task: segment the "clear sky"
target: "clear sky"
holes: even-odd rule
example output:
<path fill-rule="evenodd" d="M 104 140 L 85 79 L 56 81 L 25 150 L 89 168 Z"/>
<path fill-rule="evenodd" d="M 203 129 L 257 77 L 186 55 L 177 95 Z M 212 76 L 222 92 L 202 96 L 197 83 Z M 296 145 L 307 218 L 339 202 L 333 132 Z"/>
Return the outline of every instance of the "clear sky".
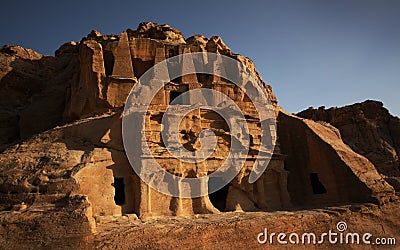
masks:
<path fill-rule="evenodd" d="M 370 99 L 380 100 L 394 114 L 400 117 L 400 0 L 329 0 L 224 1 L 210 0 L 194 1 L 145 1 L 90 1 L 21 1 L 2 1 L 0 19 L 2 26 L 0 30 L 0 44 L 21 45 L 51 56 L 62 43 L 73 40 L 78 41 L 94 28 L 104 34 L 117 34 L 129 28 L 135 29 L 140 22 L 149 21 L 168 24 L 182 31 L 186 38 L 195 34 L 201 34 L 206 36 L 219 35 L 233 51 L 251 58 L 266 82 L 272 85 L 281 106 L 290 112 L 295 113 L 311 106 L 341 106 Z"/>

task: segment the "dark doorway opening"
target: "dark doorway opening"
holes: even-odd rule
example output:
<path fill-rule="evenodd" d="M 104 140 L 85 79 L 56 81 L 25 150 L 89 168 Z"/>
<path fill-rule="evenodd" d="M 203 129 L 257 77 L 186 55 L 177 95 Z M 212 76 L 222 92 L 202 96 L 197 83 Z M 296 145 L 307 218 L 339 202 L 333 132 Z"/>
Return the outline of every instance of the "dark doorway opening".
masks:
<path fill-rule="evenodd" d="M 171 91 L 169 92 L 170 94 L 170 103 L 169 101 L 170 105 L 173 101 L 174 100 L 180 95 L 183 93 L 176 91 Z"/>
<path fill-rule="evenodd" d="M 327 191 L 325 187 L 321 182 L 317 173 L 311 173 L 310 175 L 311 183 L 314 195 L 315 194 L 323 194 L 327 193 Z"/>
<path fill-rule="evenodd" d="M 216 192 L 209 194 L 209 197 L 212 204 L 220 211 L 225 211 L 227 197 L 229 189 L 230 184 L 227 184 Z M 209 178 L 208 186 L 208 190 L 213 190 L 217 187 L 219 183 L 221 183 L 225 182 L 223 178 L 219 177 L 212 177 L 214 178 Z"/>
<path fill-rule="evenodd" d="M 125 203 L 125 194 L 124 179 L 122 178 L 114 178 L 114 184 L 113 184 L 115 189 L 115 193 L 114 200 L 117 206 L 118 205 L 124 205 Z"/>

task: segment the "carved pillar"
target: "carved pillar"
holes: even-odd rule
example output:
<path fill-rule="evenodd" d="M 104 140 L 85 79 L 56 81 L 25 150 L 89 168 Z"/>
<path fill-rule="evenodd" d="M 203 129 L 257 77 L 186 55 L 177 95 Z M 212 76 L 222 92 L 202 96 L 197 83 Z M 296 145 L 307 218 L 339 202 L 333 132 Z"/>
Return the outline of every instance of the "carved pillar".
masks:
<path fill-rule="evenodd" d="M 154 62 L 157 67 L 153 68 L 153 74 L 152 85 L 157 86 L 161 85 L 165 85 L 166 81 L 169 79 L 169 75 L 168 68 L 166 63 L 161 63 L 166 59 L 165 52 L 165 46 L 158 46 L 160 47 L 156 47 L 155 56 Z M 152 104 L 168 105 L 167 101 L 165 88 L 163 87 L 157 92 L 152 100 Z"/>
<path fill-rule="evenodd" d="M 280 190 L 282 207 L 284 208 L 291 207 L 290 196 L 287 187 L 287 180 L 289 172 L 283 169 L 282 170 L 280 173 Z"/>
<path fill-rule="evenodd" d="M 130 47 L 128 39 L 128 36 L 126 32 L 122 32 L 120 36 L 120 39 L 117 46 L 113 52 L 114 58 L 114 65 L 112 73 L 112 77 L 114 78 L 121 79 L 131 79 L 133 80 L 135 78 L 133 70 L 132 60 L 131 58 Z"/>
<path fill-rule="evenodd" d="M 193 205 L 193 211 L 196 213 L 204 214 L 213 213 L 219 213 L 219 210 L 214 207 L 211 202 L 208 195 L 192 199 Z M 206 166 L 204 162 L 200 163 L 197 163 L 198 168 L 197 177 L 202 177 L 207 176 L 207 164 Z M 199 187 L 195 187 L 195 188 L 199 188 L 202 193 L 207 194 L 208 192 L 208 177 L 204 178 Z"/>
<path fill-rule="evenodd" d="M 189 72 L 195 72 L 195 68 L 192 56 L 190 55 L 191 51 L 189 47 L 182 47 L 184 48 L 180 48 L 180 54 L 189 54 L 184 57 L 183 56 L 182 67 L 182 75 L 181 77 L 182 83 L 198 83 L 197 75 L 195 74 L 186 74 Z"/>
<path fill-rule="evenodd" d="M 265 188 L 265 181 L 266 175 L 265 173 L 255 182 L 256 200 L 257 204 L 260 209 L 268 208 L 267 207 L 266 195 Z"/>

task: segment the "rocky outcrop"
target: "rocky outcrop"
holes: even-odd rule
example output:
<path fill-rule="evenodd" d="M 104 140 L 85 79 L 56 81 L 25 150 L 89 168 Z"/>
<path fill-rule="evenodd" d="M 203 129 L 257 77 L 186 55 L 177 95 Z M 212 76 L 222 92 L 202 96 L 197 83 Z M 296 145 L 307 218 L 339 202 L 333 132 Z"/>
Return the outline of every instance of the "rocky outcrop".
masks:
<path fill-rule="evenodd" d="M 381 102 L 373 101 L 366 101 L 364 102 L 351 105 L 340 108 L 332 108 L 326 109 L 323 107 L 316 109 L 310 108 L 299 113 L 298 116 L 317 121 L 322 121 L 327 122 L 338 128 L 344 141 L 356 152 L 366 157 L 375 165 L 377 169 L 396 190 L 400 190 L 400 118 L 391 115 Z"/>
<path fill-rule="evenodd" d="M 144 22 L 140 23 L 136 30 L 134 30 L 128 29 L 127 32 L 130 37 L 143 38 L 149 38 L 157 40 L 159 40 L 170 43 L 185 43 L 185 40 L 182 34 L 178 29 L 170 27 L 170 26 L 166 24 L 160 25 L 155 23 L 147 22 Z"/>
<path fill-rule="evenodd" d="M 71 42 L 63 45 L 55 52 L 55 56 L 44 56 L 32 50 L 16 46 L 4 46 L 0 51 L 0 128 L 0 150 L 6 146 L 18 140 L 27 138 L 32 135 L 73 120 L 122 108 L 126 98 L 136 80 L 148 69 L 155 64 L 155 48 L 164 48 L 166 58 L 186 52 L 198 52 L 202 51 L 217 52 L 238 59 L 261 78 L 256 71 L 253 63 L 250 59 L 234 53 L 224 44 L 220 37 L 213 37 L 209 39 L 202 36 L 195 36 L 185 40 L 180 31 L 167 25 L 160 25 L 152 23 L 141 23 L 136 30 L 129 29 L 119 35 L 102 35 L 99 31 L 93 31 L 79 43 Z M 272 101 L 276 104 L 276 98 L 270 86 L 265 84 Z"/>
<path fill-rule="evenodd" d="M 131 249 L 141 249 L 145 248 L 168 249 L 172 246 L 177 247 L 184 245 L 189 249 L 210 248 L 229 249 L 233 247 L 237 249 L 307 249 L 314 248 L 314 245 L 306 244 L 281 244 L 277 243 L 277 234 L 282 233 L 288 234 L 295 233 L 300 234 L 300 243 L 302 233 L 313 233 L 318 236 L 331 230 L 336 233 L 336 226 L 338 222 L 343 221 L 347 223 L 348 228 L 344 235 L 348 232 L 356 232 L 360 234 L 360 238 L 365 233 L 370 232 L 374 237 L 395 237 L 399 235 L 400 229 L 397 225 L 400 217 L 398 206 L 384 207 L 380 209 L 372 204 L 338 207 L 329 207 L 322 209 L 312 209 L 305 211 L 287 211 L 267 213 L 228 213 L 217 215 L 199 215 L 191 217 L 165 218 L 131 222 L 127 221 L 120 223 L 118 227 L 113 227 L 113 223 L 106 223 L 99 226 L 98 231 L 93 243 L 97 247 L 103 249 L 114 249 L 120 247 Z M 339 248 L 348 249 L 375 249 L 369 245 L 361 244 L 331 244 L 326 239 L 322 244 L 318 244 L 316 248 L 321 249 L 335 249 Z M 271 243 L 261 244 L 257 241 L 257 236 L 261 233 L 265 233 L 265 229 L 269 235 L 276 233 Z M 397 245 L 387 245 L 388 249 L 395 249 Z M 140 237 L 141 240 L 132 240 Z"/>
<path fill-rule="evenodd" d="M 270 86 L 263 82 L 250 58 L 233 53 L 220 37 L 193 36 L 185 40 L 181 32 L 167 25 L 141 23 L 136 30 L 129 29 L 118 35 L 104 35 L 94 30 L 79 42 L 66 43 L 55 52 L 55 56 L 44 56 L 31 50 L 13 46 L 5 46 L 0 51 L 0 208 L 0 247 L 20 248 L 24 246 L 21 235 L 32 233 L 34 238 L 25 242 L 34 248 L 59 246 L 64 231 L 69 243 L 61 243 L 60 248 L 87 246 L 113 248 L 120 243 L 128 248 L 163 247 L 153 240 L 160 223 L 148 227 L 147 221 L 162 216 L 194 216 L 190 220 L 196 220 L 202 214 L 232 211 L 240 212 L 261 211 L 265 213 L 239 216 L 226 215 L 205 217 L 219 224 L 224 216 L 231 221 L 224 224 L 233 231 L 237 229 L 236 218 L 246 220 L 242 236 L 248 239 L 263 229 L 256 225 L 260 220 L 288 231 L 300 220 L 305 225 L 323 219 L 318 230 L 328 227 L 333 219 L 328 215 L 341 211 L 351 215 L 349 210 L 335 207 L 344 204 L 363 203 L 368 205 L 351 206 L 354 210 L 380 212 L 374 203 L 389 209 L 397 199 L 392 188 L 381 176 L 370 161 L 384 164 L 377 169 L 393 176 L 391 163 L 398 151 L 398 121 L 380 110 L 360 109 L 357 114 L 364 127 L 352 127 L 350 131 L 367 128 L 373 138 L 385 138 L 380 147 L 367 148 L 347 140 L 350 115 L 343 115 L 344 130 L 339 130 L 325 122 L 316 122 L 288 114 L 280 108 Z M 243 155 L 244 166 L 231 182 L 214 193 L 196 198 L 173 197 L 157 191 L 143 182 L 133 170 L 125 152 L 122 135 L 122 112 L 131 89 L 149 68 L 168 58 L 190 52 L 211 52 L 226 55 L 241 62 L 261 80 L 258 90 L 265 88 L 273 104 L 265 105 L 277 114 L 279 143 L 274 149 L 261 143 L 261 122 L 270 124 L 270 120 L 261 121 L 246 93 L 247 89 L 240 89 L 221 77 L 203 74 L 185 75 L 166 83 L 156 94 L 145 115 L 146 124 L 136 123 L 128 136 L 132 136 L 134 146 L 143 144 L 141 134 L 145 136 L 151 154 L 163 169 L 177 176 L 188 178 L 207 176 L 219 169 L 224 162 L 232 146 L 242 135 L 242 131 L 233 134 L 225 120 L 213 110 L 197 108 L 187 113 L 176 131 L 161 122 L 167 108 L 179 94 L 202 87 L 219 91 L 233 100 L 246 117 L 233 121 L 247 124 L 250 134 L 248 155 Z M 200 162 L 187 162 L 174 158 L 166 148 L 161 132 L 176 133 L 183 147 L 192 152 L 200 148 L 200 133 L 204 130 L 212 130 L 218 140 L 210 158 Z M 249 183 L 249 175 L 255 164 L 256 155 L 271 156 L 267 169 L 255 183 Z M 324 207 L 336 205 L 328 214 L 312 213 L 306 220 L 307 211 L 277 215 L 264 212 L 286 209 L 299 209 L 307 207 Z M 203 224 L 196 225 L 204 237 L 220 237 L 219 233 L 213 234 L 206 231 L 218 231 L 214 224 Z M 164 229 L 172 232 L 172 239 L 192 242 L 194 237 L 181 237 L 181 230 L 167 225 Z M 150 163 L 148 155 L 137 154 L 132 162 L 140 168 Z M 207 190 L 222 177 L 206 177 L 200 189 Z M 115 235 L 114 222 L 137 228 Z M 382 216 L 378 216 L 381 226 L 396 232 L 396 223 L 389 221 L 382 222 Z M 149 240 L 150 244 L 144 245 L 139 242 L 126 242 L 122 237 Z M 275 126 L 269 126 L 268 142 L 277 137 Z M 167 188 L 188 192 L 191 187 L 178 185 Z M 174 104 L 174 109 L 185 113 L 188 105 Z M 367 150 L 366 158 L 358 154 L 360 149 Z M 372 120 L 372 115 L 376 110 L 380 119 Z M 227 247 L 229 240 L 224 238 L 222 248 Z M 116 241 L 105 245 L 106 238 Z M 385 137 L 387 130 L 391 135 L 390 140 Z M 196 99 L 189 91 L 189 100 Z M 350 147 L 343 143 L 341 134 Z M 280 218 L 274 223 L 271 218 Z"/>
<path fill-rule="evenodd" d="M 287 155 L 285 167 L 290 173 L 288 179 L 288 189 L 291 194 L 291 198 L 294 203 L 301 206 L 313 204 L 331 204 L 357 202 L 375 202 L 386 203 L 391 199 L 395 199 L 393 188 L 385 182 L 376 170 L 373 164 L 366 158 L 356 153 L 342 141 L 339 131 L 331 125 L 324 123 L 318 123 L 311 120 L 304 119 L 288 114 L 284 111 L 280 111 L 278 117 L 278 133 L 280 140 L 282 154 L 283 153 Z"/>
<path fill-rule="evenodd" d="M 46 204 L 46 206 L 30 206 L 24 210 L 7 212 L 2 211 L 0 215 L 0 245 L 1 249 L 37 249 L 41 248 L 62 249 L 88 249 L 92 244 L 89 242 L 95 232 L 95 223 L 92 217 L 90 204 L 85 196 L 73 196 L 68 198 L 60 200 L 54 204 Z"/>
<path fill-rule="evenodd" d="M 116 206 L 114 199 L 115 192 L 113 186 L 114 178 L 123 175 L 133 175 L 133 171 L 129 164 L 123 151 L 121 135 L 116 132 L 120 126 L 120 113 L 97 117 L 89 118 L 42 133 L 6 149 L 1 155 L 0 160 L 1 171 L 0 176 L 0 203 L 3 209 L 7 209 L 22 202 L 29 206 L 45 203 L 51 204 L 75 195 L 85 195 L 90 197 L 91 208 L 94 215 L 109 214 L 120 214 L 129 210 L 133 210 L 131 202 L 126 202 L 124 206 Z M 127 196 L 132 194 L 127 192 Z"/>
<path fill-rule="evenodd" d="M 331 231 L 333 235 L 332 240 L 340 240 L 336 227 L 338 222 L 345 222 L 348 228 L 343 234 L 343 244 L 330 244 L 327 236 L 322 244 L 318 244 L 318 249 L 378 249 L 383 248 L 372 245 L 362 244 L 362 236 L 366 233 L 372 234 L 371 243 L 378 237 L 385 238 L 396 238 L 397 245 L 400 232 L 398 224 L 400 219 L 399 204 L 388 206 L 379 207 L 373 204 L 353 205 L 294 211 L 281 211 L 268 213 L 260 212 L 241 213 L 233 212 L 215 215 L 199 215 L 180 217 L 151 218 L 140 220 L 131 216 L 105 217 L 98 220 L 98 225 L 95 233 L 91 232 L 89 225 L 81 216 L 83 207 L 76 206 L 75 199 L 69 202 L 69 208 L 50 210 L 45 213 L 41 213 L 32 209 L 22 213 L 16 212 L 3 213 L 0 219 L 1 226 L 0 245 L 4 249 L 111 249 L 167 249 L 184 246 L 188 249 L 197 249 L 210 248 L 229 249 L 233 247 L 239 249 L 258 249 L 262 248 L 275 249 L 310 249 L 314 244 L 302 244 L 302 234 L 307 233 L 315 233 L 318 241 L 321 234 Z M 280 233 L 286 233 L 286 241 L 291 233 L 298 234 L 300 238 L 298 244 L 279 244 L 276 237 Z M 359 233 L 361 244 L 345 244 L 346 233 Z M 274 233 L 272 244 L 268 242 L 260 244 L 257 239 L 258 235 L 266 230 L 269 236 Z M 394 243 L 382 247 L 386 249 L 397 249 Z M 296 242 L 296 237 L 292 237 L 292 241 Z M 306 243 L 309 237 L 305 237 Z"/>
<path fill-rule="evenodd" d="M 30 206 L 40 201 L 50 203 L 77 194 L 84 194 L 88 196 L 92 206 L 94 216 L 125 213 L 134 211 L 140 215 L 146 214 L 151 200 L 170 199 L 154 192 L 149 201 L 143 200 L 148 188 L 133 173 L 126 158 L 122 144 L 120 112 L 132 87 L 140 76 L 151 67 L 162 60 L 184 53 L 197 52 L 209 52 L 220 53 L 236 59 L 243 63 L 261 79 L 250 59 L 232 52 L 220 37 L 195 36 L 185 40 L 179 31 L 167 25 L 160 25 L 152 23 L 141 23 L 136 30 L 129 29 L 119 35 L 104 35 L 94 30 L 78 43 L 73 42 L 62 45 L 55 53 L 55 57 L 41 55 L 31 50 L 15 47 L 4 47 L 1 52 L 4 59 L 3 75 L 1 79 L 2 89 L 5 97 L 0 108 L 3 112 L 4 140 L 0 142 L 4 150 L 0 158 L 1 167 L 0 194 L 4 208 L 23 202 Z M 253 194 L 252 187 L 241 181 L 243 175 L 230 187 L 227 209 L 254 210 L 267 207 L 276 208 L 290 205 L 290 199 L 284 183 L 280 184 L 280 178 L 285 179 L 287 174 L 283 169 L 283 161 L 279 158 L 268 179 L 278 178 L 258 183 L 259 190 Z M 218 77 L 192 75 L 173 80 L 178 82 L 166 87 L 165 92 L 157 96 L 151 120 L 156 122 L 149 130 L 152 134 L 152 143 L 159 152 L 161 143 L 159 139 L 160 127 L 158 117 L 162 117 L 162 111 L 170 101 L 169 91 L 180 91 L 202 85 L 209 88 L 215 87 L 248 108 L 242 91 L 237 91 L 231 87 L 225 86 L 226 82 Z M 208 211 L 217 211 L 208 199 L 193 202 L 188 199 L 175 208 L 153 203 L 153 214 L 202 213 Z M 189 127 L 195 123 L 199 130 L 195 136 L 204 128 L 211 128 L 213 122 L 218 122 L 211 113 L 198 110 L 198 121 L 185 124 Z M 125 196 L 130 196 L 121 204 L 117 204 L 113 183 L 123 178 L 134 186 L 124 185 Z M 267 198 L 271 204 L 265 204 L 263 185 L 280 185 L 281 191 L 275 191 Z M 275 106 L 276 99 L 270 86 L 263 83 Z M 212 167 L 205 164 L 202 175 L 215 169 L 214 162 Z M 222 152 L 230 151 L 225 144 L 220 147 Z M 259 133 L 253 132 L 253 140 L 257 141 Z M 251 197 L 237 200 L 238 194 Z M 193 142 L 189 140 L 186 147 L 193 147 Z M 252 129 L 256 131 L 257 126 L 254 122 Z M 100 188 L 93 189 L 91 185 L 96 185 Z M 74 120 L 78 122 L 62 125 Z M 226 198 L 218 198 L 224 203 Z M 225 204 L 218 208 L 224 210 Z M 201 128 L 200 119 L 205 127 Z M 159 157 L 168 157 L 165 153 Z M 190 172 L 187 168 L 184 172 Z"/>
<path fill-rule="evenodd" d="M 167 25 L 159 25 L 152 23 L 141 23 L 136 30 L 129 29 L 119 35 L 102 35 L 97 31 L 93 31 L 80 42 L 78 55 L 80 64 L 79 75 L 72 84 L 70 98 L 68 99 L 64 115 L 65 120 L 75 120 L 83 117 L 118 109 L 124 106 L 125 101 L 132 87 L 140 76 L 158 62 L 183 53 L 198 52 L 208 52 L 219 53 L 237 59 L 257 75 L 262 80 L 253 63 L 249 58 L 233 53 L 220 37 L 214 36 L 209 39 L 200 35 L 193 36 L 185 40 L 179 31 Z M 277 101 L 270 85 L 264 84 L 272 102 L 276 105 Z M 199 79 L 202 84 L 212 84 L 212 78 Z"/>
<path fill-rule="evenodd" d="M 62 46 L 56 53 L 56 57 L 44 56 L 32 50 L 23 48 L 18 46 L 5 46 L 0 49 L 0 151 L 7 145 L 17 140 L 25 139 L 32 135 L 54 127 L 62 123 L 68 89 L 72 81 L 74 74 L 78 70 L 76 53 L 78 48 L 73 42 Z"/>

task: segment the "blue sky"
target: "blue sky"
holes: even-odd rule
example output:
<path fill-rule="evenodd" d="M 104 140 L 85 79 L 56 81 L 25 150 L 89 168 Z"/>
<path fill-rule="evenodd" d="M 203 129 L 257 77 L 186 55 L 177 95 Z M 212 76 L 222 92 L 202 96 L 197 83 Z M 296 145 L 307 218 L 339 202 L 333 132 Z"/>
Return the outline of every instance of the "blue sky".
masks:
<path fill-rule="evenodd" d="M 271 84 L 281 106 L 290 112 L 294 113 L 312 106 L 341 106 L 370 99 L 380 100 L 394 114 L 400 117 L 400 1 L 392 0 L 329 0 L 225 1 L 155 1 L 74 1 L 14 1 L 2 2 L 0 44 L 13 44 L 31 48 L 45 54 L 53 55 L 55 50 L 63 43 L 73 40 L 78 41 L 94 28 L 105 34 L 117 34 L 129 27 L 135 29 L 140 22 L 149 21 L 168 24 L 182 31 L 185 37 L 197 34 L 208 36 L 219 35 L 233 51 L 251 58 L 267 83 Z"/>

